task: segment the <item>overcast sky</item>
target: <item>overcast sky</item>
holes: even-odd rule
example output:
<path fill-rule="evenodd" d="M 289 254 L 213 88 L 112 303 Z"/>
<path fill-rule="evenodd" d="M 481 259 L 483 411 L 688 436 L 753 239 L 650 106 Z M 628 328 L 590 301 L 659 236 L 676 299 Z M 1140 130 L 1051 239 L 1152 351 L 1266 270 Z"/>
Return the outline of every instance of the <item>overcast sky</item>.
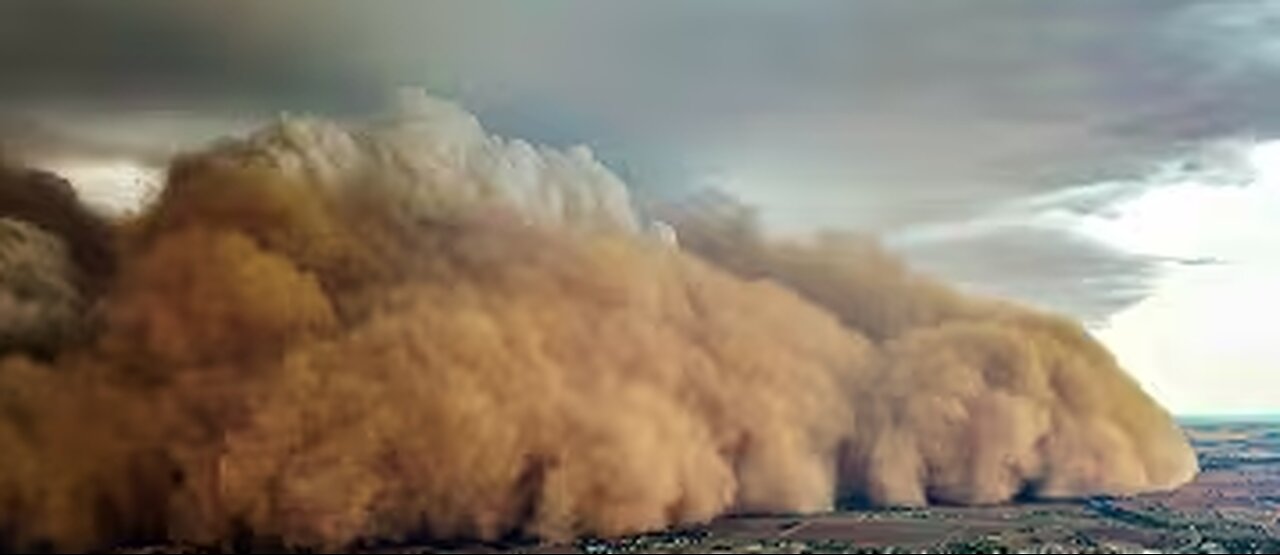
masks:
<path fill-rule="evenodd" d="M 1240 205 L 1271 207 L 1264 159 L 1249 156 L 1255 145 L 1280 134 L 1280 2 L 1257 0 L 945 0 L 618 2 L 558 1 L 507 3 L 473 1 L 58 2 L 16 0 L 0 3 L 0 143 L 8 155 L 59 168 L 91 190 L 146 178 L 139 168 L 160 164 L 171 151 L 247 129 L 280 110 L 350 116 L 372 113 L 397 86 L 413 85 L 460 101 L 497 133 L 561 145 L 588 143 L 643 196 L 669 196 L 712 185 L 760 206 L 769 225 L 781 234 L 828 227 L 874 231 L 920 266 L 980 290 L 1010 295 L 1077 316 L 1107 340 L 1146 385 L 1179 411 L 1277 410 L 1280 354 L 1267 351 L 1261 325 L 1231 315 L 1271 298 L 1235 289 L 1271 282 L 1268 236 L 1272 213 L 1238 214 Z M 1176 354 L 1202 332 L 1209 305 L 1216 311 L 1212 326 L 1238 339 L 1230 352 Z M 1200 387 L 1227 358 L 1238 361 L 1225 391 Z M 1196 245 L 1172 250 L 1151 233 L 1162 233 Z M 1230 286 L 1243 305 L 1223 304 L 1217 290 Z M 1170 360 L 1151 359 L 1170 345 Z"/>

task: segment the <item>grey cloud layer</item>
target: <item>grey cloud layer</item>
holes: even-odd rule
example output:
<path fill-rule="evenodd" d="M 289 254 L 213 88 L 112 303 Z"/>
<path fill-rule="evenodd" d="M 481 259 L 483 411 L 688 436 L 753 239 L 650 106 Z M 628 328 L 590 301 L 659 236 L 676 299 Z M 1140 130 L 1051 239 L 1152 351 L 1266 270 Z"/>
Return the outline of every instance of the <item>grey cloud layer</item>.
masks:
<path fill-rule="evenodd" d="M 651 2 L 623 5 L 576 1 L 524 3 L 468 2 L 132 2 L 6 2 L 0 9 L 0 112 L 17 121 L 75 105 L 88 112 L 167 110 L 175 123 L 162 132 L 132 131 L 109 118 L 86 118 L 80 129 L 73 125 L 0 125 L 0 142 L 33 150 L 119 147 L 144 156 L 201 140 L 230 126 L 208 125 L 210 115 L 295 109 L 345 113 L 364 112 L 390 87 L 417 84 L 460 99 L 502 131 L 557 144 L 590 143 L 607 163 L 643 191 L 672 192 L 696 185 L 709 174 L 737 180 L 775 226 L 793 230 L 819 225 L 891 232 L 922 224 L 976 217 L 992 204 L 1126 169 L 1126 163 L 1208 138 L 1280 131 L 1280 110 L 1270 100 L 1280 85 L 1275 10 L 1262 1 L 950 1 L 919 3 L 878 0 L 860 2 Z M 965 265 L 989 266 L 989 256 L 1104 260 L 1077 266 L 1090 283 L 1145 279 L 1148 264 L 1059 237 L 1033 241 L 973 238 L 921 258 L 946 273 L 960 251 Z M 1052 276 L 1027 277 L 1030 296 L 1053 297 Z M 1053 303 L 1073 307 L 1096 304 L 1072 292 Z M 34 141 L 30 130 L 52 128 L 60 132 Z"/>

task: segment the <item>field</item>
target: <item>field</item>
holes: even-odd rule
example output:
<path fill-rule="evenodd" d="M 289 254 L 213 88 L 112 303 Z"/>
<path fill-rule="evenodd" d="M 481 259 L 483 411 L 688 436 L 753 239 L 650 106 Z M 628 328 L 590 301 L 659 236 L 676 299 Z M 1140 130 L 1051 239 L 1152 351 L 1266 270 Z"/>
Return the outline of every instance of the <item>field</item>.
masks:
<path fill-rule="evenodd" d="M 1196 481 L 1176 491 L 1128 498 L 1098 498 L 984 507 L 942 507 L 902 510 L 840 510 L 825 514 L 798 516 L 729 517 L 703 526 L 624 538 L 581 540 L 573 544 L 555 545 L 518 544 L 389 547 L 364 551 L 370 553 L 1040 553 L 1280 553 L 1280 421 L 1237 421 L 1194 419 L 1183 422 L 1199 454 L 1203 471 Z"/>

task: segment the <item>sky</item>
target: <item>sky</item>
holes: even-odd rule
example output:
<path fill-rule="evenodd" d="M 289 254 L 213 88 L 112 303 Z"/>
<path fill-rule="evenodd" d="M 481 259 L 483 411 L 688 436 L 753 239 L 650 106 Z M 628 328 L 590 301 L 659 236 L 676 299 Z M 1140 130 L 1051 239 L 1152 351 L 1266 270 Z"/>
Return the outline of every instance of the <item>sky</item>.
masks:
<path fill-rule="evenodd" d="M 398 87 L 416 86 L 462 103 L 496 133 L 560 145 L 587 144 L 644 199 L 668 199 L 713 186 L 755 204 L 775 234 L 799 234 L 830 228 L 871 232 L 922 269 L 976 290 L 1016 298 L 1080 318 L 1149 390 L 1179 414 L 1280 412 L 1280 342 L 1272 342 L 1267 317 L 1280 313 L 1280 248 L 1280 90 L 1280 0 L 944 0 L 605 2 L 555 0 L 525 3 L 480 1 L 72 2 L 14 0 L 0 5 L 0 153 L 65 174 L 96 205 L 119 208 L 138 204 L 167 156 L 226 134 L 241 133 L 282 111 L 356 117 L 376 112 Z"/>

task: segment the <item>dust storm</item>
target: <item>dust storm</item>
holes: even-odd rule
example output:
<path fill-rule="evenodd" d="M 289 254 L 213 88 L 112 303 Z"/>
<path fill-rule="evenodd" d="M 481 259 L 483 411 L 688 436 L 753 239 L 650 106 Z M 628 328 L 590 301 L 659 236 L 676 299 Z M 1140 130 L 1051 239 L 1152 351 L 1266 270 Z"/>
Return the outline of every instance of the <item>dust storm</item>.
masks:
<path fill-rule="evenodd" d="M 246 533 L 291 545 L 336 548 L 367 540 L 604 536 L 705 521 L 724 514 L 821 511 L 846 498 L 881 506 L 1000 503 L 1017 498 L 1131 493 L 1176 487 L 1194 477 L 1196 460 L 1179 427 L 1078 323 L 1007 302 L 972 296 L 911 270 L 868 238 L 831 233 L 800 241 L 771 238 L 747 208 L 712 194 L 651 211 L 636 209 L 625 184 L 583 147 L 560 150 L 489 135 L 474 117 L 449 102 L 410 94 L 395 115 L 357 123 L 286 117 L 248 137 L 230 138 L 172 159 L 163 188 L 139 213 L 107 218 L 80 208 L 68 186 L 48 174 L 5 170 L 0 190 L 0 545 L 83 549 L 150 540 L 215 543 Z"/>

